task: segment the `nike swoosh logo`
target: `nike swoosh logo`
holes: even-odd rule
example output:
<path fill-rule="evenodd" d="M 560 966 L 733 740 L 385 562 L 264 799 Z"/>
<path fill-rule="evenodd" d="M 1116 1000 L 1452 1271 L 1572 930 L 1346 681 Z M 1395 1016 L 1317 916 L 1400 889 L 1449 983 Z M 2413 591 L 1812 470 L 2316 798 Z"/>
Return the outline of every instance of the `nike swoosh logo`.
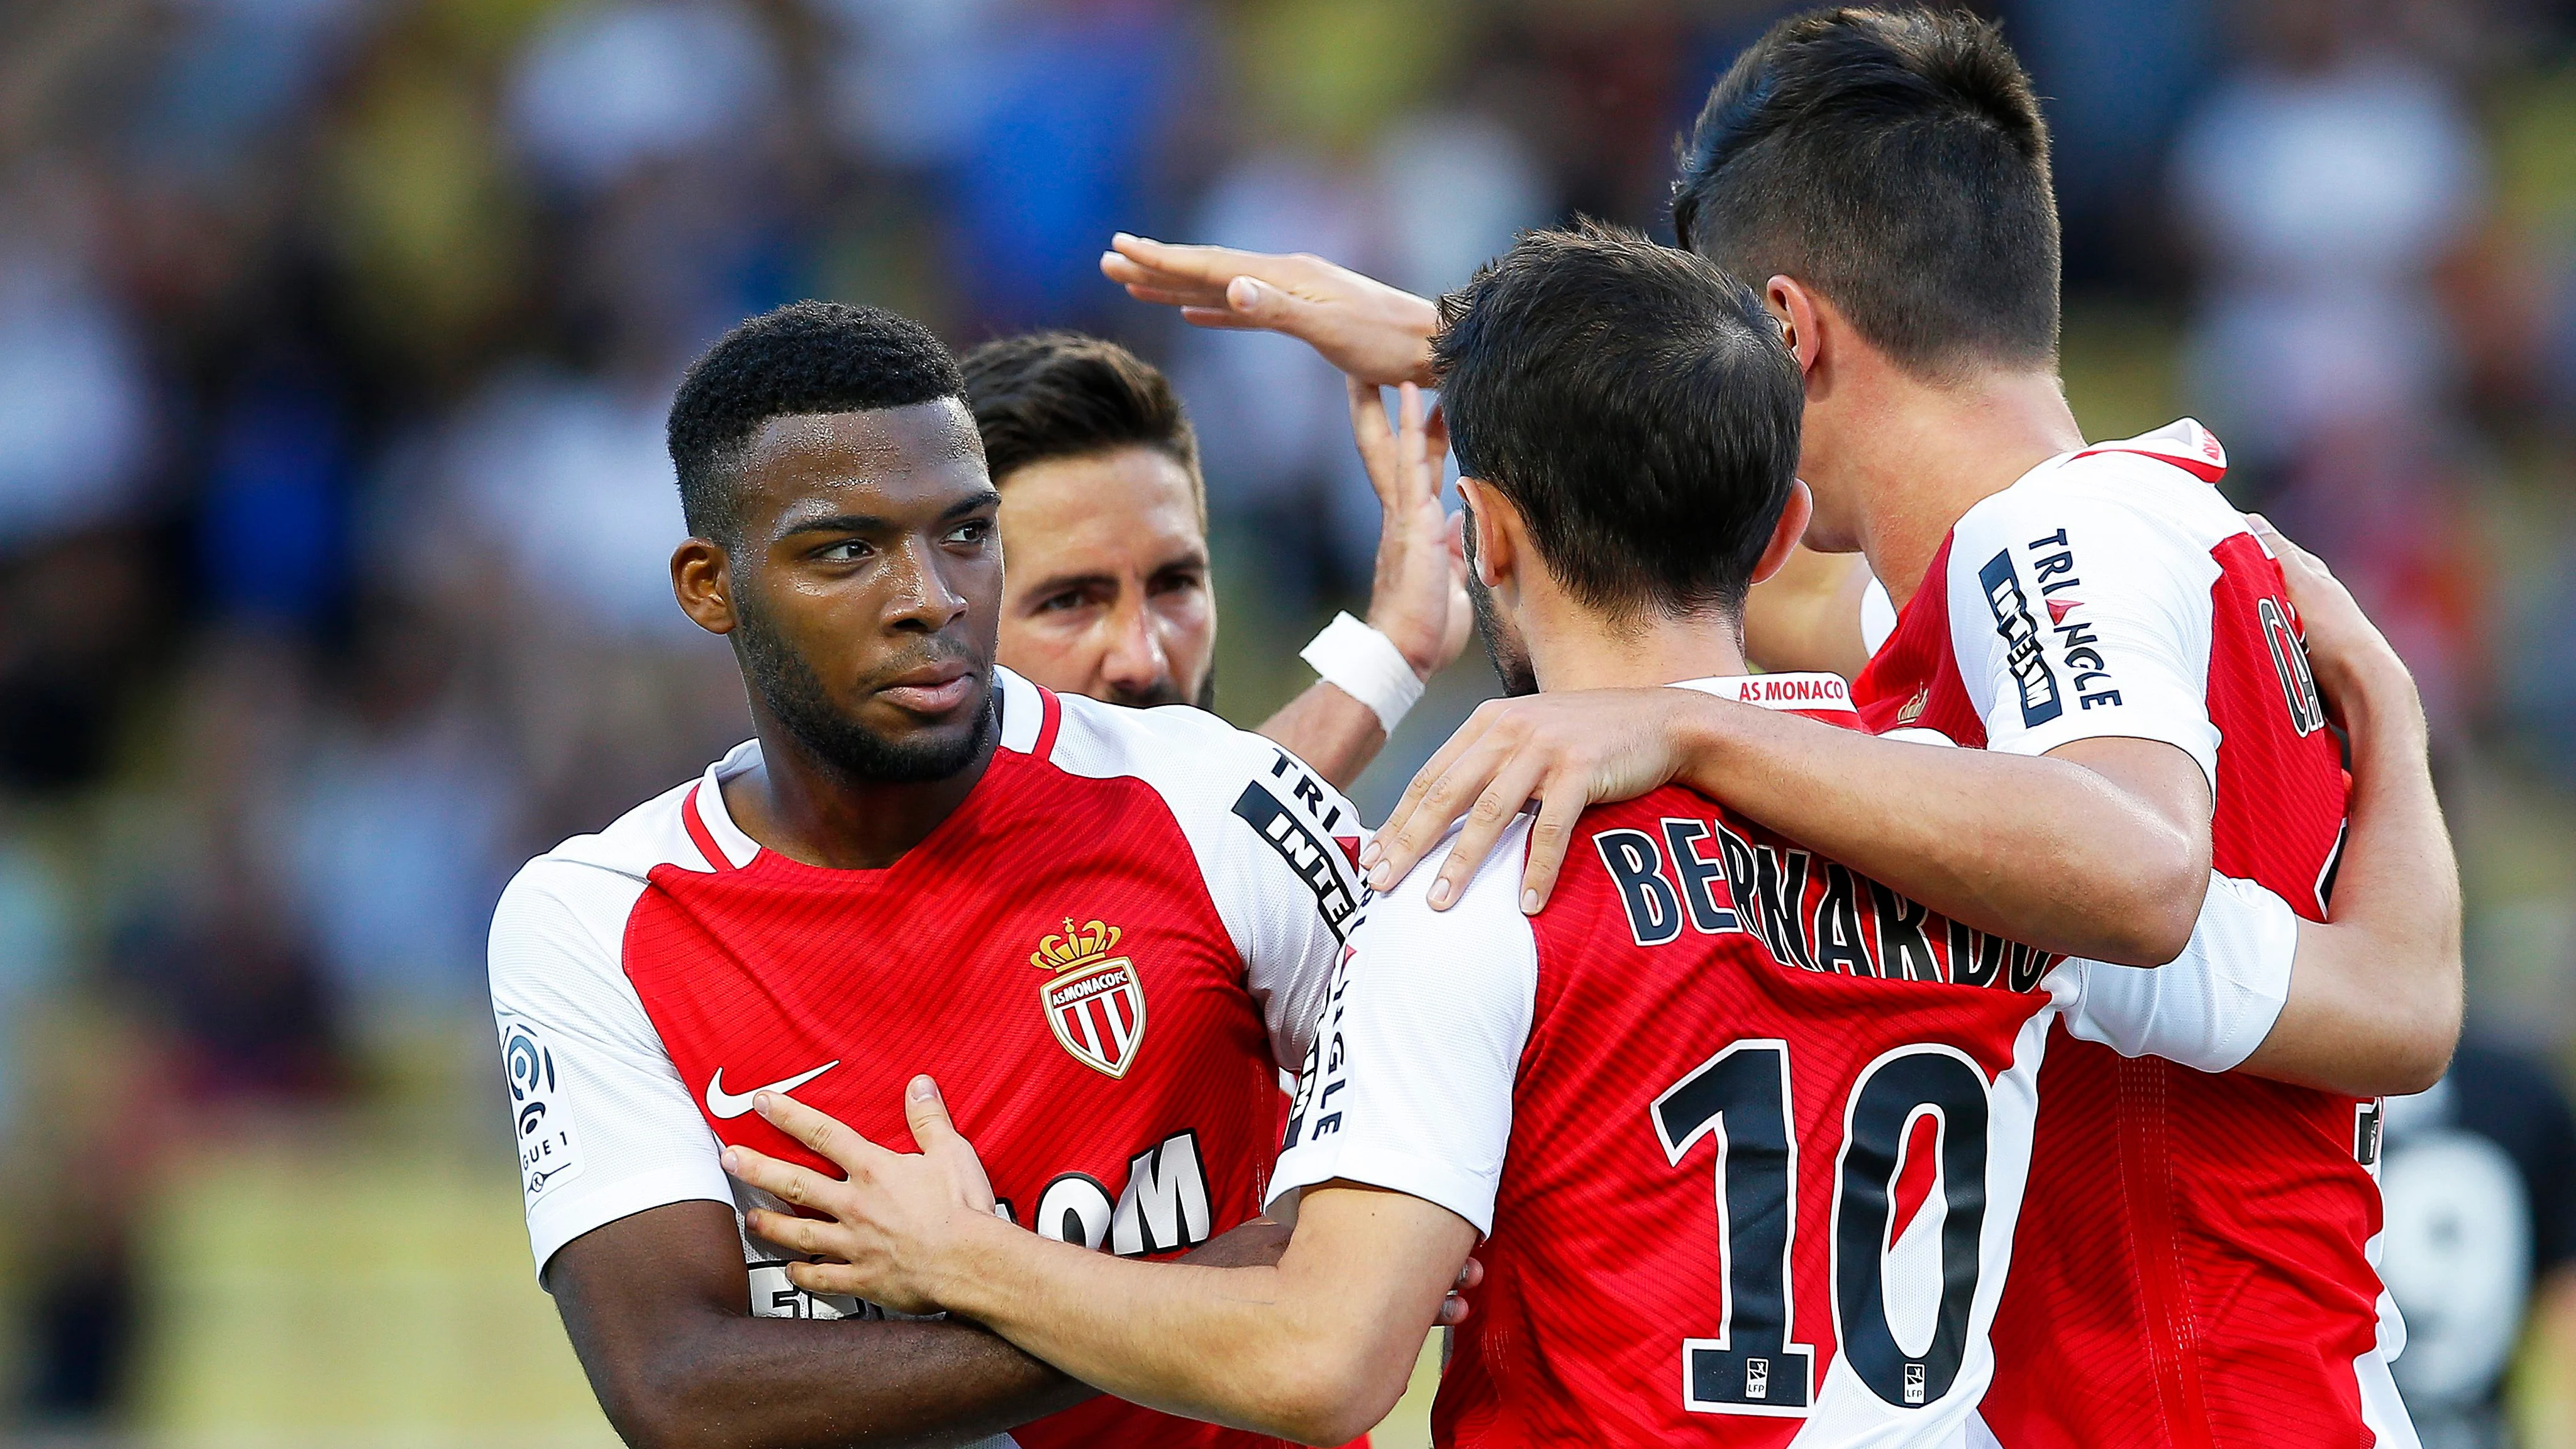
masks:
<path fill-rule="evenodd" d="M 705 1099 L 710 1114 L 720 1120 L 734 1119 L 752 1111 L 754 1097 L 761 1091 L 786 1093 L 814 1080 L 841 1064 L 836 1060 L 800 1074 L 737 1095 L 725 1092 L 722 1087 L 722 1067 L 718 1068 L 707 1085 Z"/>

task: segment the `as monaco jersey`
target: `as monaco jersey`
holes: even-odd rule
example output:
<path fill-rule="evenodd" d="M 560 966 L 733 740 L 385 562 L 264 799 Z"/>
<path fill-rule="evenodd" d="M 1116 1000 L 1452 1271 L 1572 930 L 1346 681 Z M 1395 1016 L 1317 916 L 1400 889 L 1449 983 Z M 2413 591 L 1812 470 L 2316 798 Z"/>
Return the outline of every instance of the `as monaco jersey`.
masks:
<path fill-rule="evenodd" d="M 1960 1434 L 1993 1369 L 1986 1336 L 2011 1252 L 2050 1000 L 2039 987 L 2051 959 L 1956 924 L 1689 791 L 1669 786 L 1632 802 L 1588 810 L 1550 904 L 1534 919 L 1517 910 L 1526 817 L 1446 914 L 1427 908 L 1428 865 L 1370 906 L 1345 958 L 1296 1103 L 1273 1192 L 1340 1179 L 1400 1190 L 1449 1207 L 1483 1231 L 1486 1277 L 1442 1379 L 1433 1432 L 1441 1445 L 1939 1444 Z M 1765 676 L 1691 685 L 1857 727 L 1839 678 Z"/>
<path fill-rule="evenodd" d="M 695 781 L 532 863 L 509 888 L 493 928 L 493 989 L 519 1130 L 532 1241 L 540 1267 L 563 1242 L 623 1215 L 688 1198 L 776 1206 L 718 1170 L 720 1144 L 739 1144 L 839 1175 L 749 1109 L 754 1090 L 780 1087 L 881 1142 L 908 1144 L 900 1093 L 915 1072 L 935 1075 L 960 1128 L 978 1147 L 1007 1215 L 1044 1235 L 1132 1257 L 1174 1255 L 1256 1215 L 1279 1116 L 1281 1064 L 1299 1061 L 1359 892 L 1351 863 L 1359 828 L 1348 804 L 1277 747 L 1188 708 L 1139 712 L 1054 696 L 1002 671 L 1003 736 L 986 773 L 961 807 L 904 857 L 881 871 L 818 869 L 759 848 L 726 818 L 721 786 L 759 758 L 748 744 Z M 1102 1399 L 1015 1431 L 1018 1444 L 1258 1445 L 1273 1442 Z M 746 1237 L 752 1313 L 794 1317 L 880 1316 L 872 1304 L 806 1295 L 785 1280 L 786 1253 Z"/>
<path fill-rule="evenodd" d="M 2366 1250 L 2379 1229 L 2376 1103 L 2234 1074 L 2212 1074 L 2074 1039 L 2059 1026 L 2038 1083 L 2045 1100 L 2012 1274 L 1993 1332 L 1999 1369 L 1981 1413 L 2005 1449 L 2412 1444 L 2380 1353 L 2380 1285 Z M 1855 689 L 1872 729 L 1931 728 L 1962 744 L 2040 754 L 2080 737 L 2130 736 L 2165 740 L 2193 754 L 2213 783 L 2215 872 L 2265 887 L 2309 919 L 2322 919 L 2344 834 L 2347 781 L 2318 701 L 2277 564 L 2212 486 L 2226 466 L 2215 439 L 2188 420 L 2159 434 L 2056 458 L 1964 515 Z"/>

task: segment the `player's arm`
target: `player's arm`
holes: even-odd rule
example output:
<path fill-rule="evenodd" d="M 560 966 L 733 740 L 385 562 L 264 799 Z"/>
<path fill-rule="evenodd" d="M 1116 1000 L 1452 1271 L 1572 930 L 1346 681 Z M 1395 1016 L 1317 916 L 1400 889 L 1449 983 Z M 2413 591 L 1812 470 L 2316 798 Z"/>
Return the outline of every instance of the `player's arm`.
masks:
<path fill-rule="evenodd" d="M 1357 446 L 1382 506 L 1382 522 L 1367 622 L 1338 621 L 1306 649 L 1304 657 L 1324 677 L 1259 727 L 1259 733 L 1287 748 L 1339 789 L 1347 789 L 1380 750 L 1427 680 L 1463 651 L 1473 617 L 1463 587 L 1464 562 L 1440 499 L 1445 432 L 1436 415 L 1426 419 L 1423 395 L 1409 383 L 1400 390 L 1398 427 L 1390 430 L 1377 386 L 1352 379 L 1349 384 L 1351 415 Z"/>
<path fill-rule="evenodd" d="M 1666 690 L 1638 692 L 1619 706 L 1640 724 L 1608 740 L 1598 698 L 1526 699 L 1489 704 L 1423 769 L 1378 834 L 1371 883 L 1399 875 L 1461 814 L 1469 826 L 1444 870 L 1456 877 L 1527 799 L 1543 802 L 1532 844 L 1530 892 L 1543 901 L 1581 808 L 1610 780 L 1639 791 L 1673 778 L 1968 925 L 2063 955 L 2158 966 L 2186 949 L 2209 877 L 2216 735 L 2202 702 L 2209 609 L 2206 551 L 2142 538 L 2135 515 L 2113 503 L 2005 494 L 1981 504 L 1955 530 L 1947 599 L 1960 672 L 1986 721 L 1989 750 L 1954 750 L 1836 728 L 1799 716 Z M 2075 566 L 2082 597 L 2043 598 L 2035 583 Z M 2062 554 L 2023 558 L 2038 538 Z"/>
<path fill-rule="evenodd" d="M 2352 761 L 2348 834 L 2325 924 L 2303 921 L 2283 1015 L 2242 1068 L 2256 1074 L 2365 1096 L 2421 1092 L 2441 1077 L 2456 1046 L 2463 1019 L 2462 904 L 2456 863 L 2430 773 L 2426 722 L 2415 684 L 2401 659 L 2322 564 L 2257 518 L 2257 528 L 2280 561 L 2321 695 L 2347 735 Z"/>
<path fill-rule="evenodd" d="M 965 1445 L 1089 1398 L 1092 1392 L 984 1330 L 963 1322 L 760 1318 L 747 1314 L 748 1284 L 734 1212 L 720 1203 L 683 1202 L 652 1209 L 595 1230 L 561 1249 L 549 1267 L 548 1282 L 576 1352 L 605 1413 L 627 1443 L 639 1446 L 760 1446 L 765 1449 L 858 1445 Z"/>
<path fill-rule="evenodd" d="M 1122 1259 L 1047 1239 L 980 1212 L 956 1193 L 941 1160 L 972 1152 L 945 1119 L 913 1122 L 920 1155 L 894 1153 L 783 1097 L 762 1108 L 771 1121 L 848 1172 L 839 1182 L 743 1148 L 728 1152 L 729 1171 L 823 1217 L 760 1215 L 755 1229 L 825 1261 L 791 1267 L 792 1279 L 810 1291 L 855 1292 L 907 1312 L 947 1311 L 976 1321 L 1102 1391 L 1165 1411 L 1314 1444 L 1343 1444 L 1377 1424 L 1400 1396 L 1422 1341 L 1466 1263 L 1477 1230 L 1452 1212 L 1403 1194 L 1339 1183 L 1307 1194 L 1277 1264 L 1226 1268 Z"/>

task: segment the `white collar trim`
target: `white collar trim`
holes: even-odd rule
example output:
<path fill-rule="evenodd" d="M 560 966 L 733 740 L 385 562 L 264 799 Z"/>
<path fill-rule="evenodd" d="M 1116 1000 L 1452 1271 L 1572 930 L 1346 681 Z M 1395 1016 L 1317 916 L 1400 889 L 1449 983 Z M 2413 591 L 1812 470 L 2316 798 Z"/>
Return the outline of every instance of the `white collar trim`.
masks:
<path fill-rule="evenodd" d="M 1855 709 L 1846 680 L 1830 672 L 1792 672 L 1751 675 L 1711 677 L 1678 682 L 1669 687 L 1687 689 L 1768 709 L 1805 712 L 1843 712 Z"/>

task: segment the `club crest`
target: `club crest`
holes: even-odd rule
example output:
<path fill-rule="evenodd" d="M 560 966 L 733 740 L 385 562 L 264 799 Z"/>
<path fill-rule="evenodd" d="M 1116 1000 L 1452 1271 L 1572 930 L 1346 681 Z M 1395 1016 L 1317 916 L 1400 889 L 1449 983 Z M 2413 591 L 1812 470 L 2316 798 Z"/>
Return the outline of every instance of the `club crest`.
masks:
<path fill-rule="evenodd" d="M 1054 974 L 1039 989 L 1046 1021 L 1058 1041 L 1075 1059 L 1112 1078 L 1123 1078 L 1132 1064 L 1146 1027 L 1146 1002 L 1139 974 L 1130 958 L 1110 956 L 1123 932 L 1096 919 L 1079 928 L 1067 917 L 1063 935 L 1047 935 L 1030 957 L 1031 965 Z"/>

